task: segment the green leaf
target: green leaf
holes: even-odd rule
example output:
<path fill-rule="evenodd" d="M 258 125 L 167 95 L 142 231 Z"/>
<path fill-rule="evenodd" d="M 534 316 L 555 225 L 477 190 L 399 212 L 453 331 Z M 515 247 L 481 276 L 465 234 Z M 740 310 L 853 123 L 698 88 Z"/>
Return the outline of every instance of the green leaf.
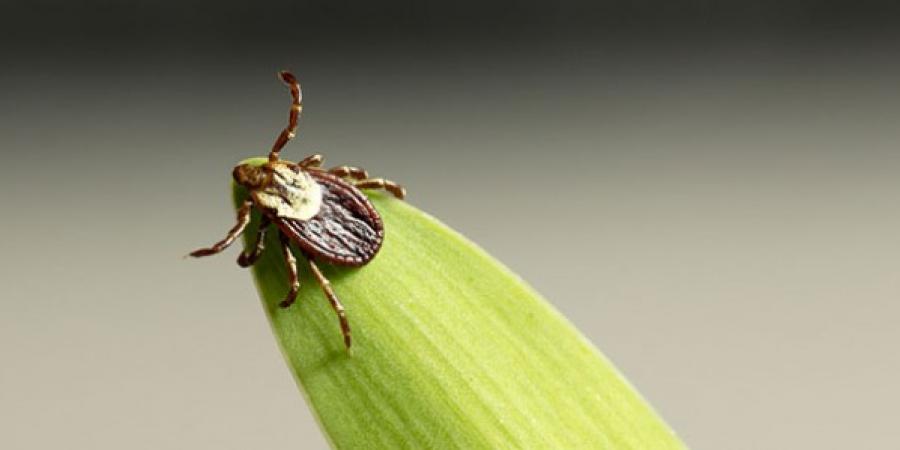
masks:
<path fill-rule="evenodd" d="M 685 448 L 671 430 L 596 348 L 528 285 L 470 241 L 409 204 L 372 191 L 367 193 L 385 221 L 386 239 L 380 252 L 369 265 L 355 269 L 320 265 L 346 307 L 354 337 L 352 355 L 345 350 L 335 315 L 306 266 L 300 264 L 302 279 L 297 303 L 285 310 L 277 306 L 287 292 L 287 274 L 275 235 L 269 232 L 266 253 L 252 269 L 263 304 L 288 365 L 333 447 L 342 449 L 371 448 L 392 449 L 451 448 L 474 449 L 519 448 L 573 449 L 577 448 L 666 450 Z M 249 247 L 260 217 L 255 216 L 244 238 Z M 237 203 L 247 196 L 243 188 L 234 188 Z"/>

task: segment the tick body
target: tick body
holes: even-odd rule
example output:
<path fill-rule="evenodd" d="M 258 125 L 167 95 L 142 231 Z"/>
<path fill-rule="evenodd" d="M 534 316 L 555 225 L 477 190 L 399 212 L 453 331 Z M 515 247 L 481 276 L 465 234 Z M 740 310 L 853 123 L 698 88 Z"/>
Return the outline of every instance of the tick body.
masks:
<path fill-rule="evenodd" d="M 384 240 L 384 226 L 378 212 L 360 189 L 382 188 L 401 199 L 405 197 L 405 190 L 393 182 L 378 178 L 369 178 L 365 170 L 354 167 L 342 166 L 329 169 L 322 168 L 322 155 L 311 155 L 296 163 L 280 159 L 280 151 L 295 135 L 302 102 L 300 87 L 296 79 L 291 73 L 284 71 L 278 75 L 289 86 L 293 100 L 287 127 L 280 133 L 270 153 L 268 162 L 259 166 L 244 164 L 236 166 L 233 171 L 234 180 L 249 191 L 248 197 L 238 210 L 237 223 L 222 240 L 210 247 L 196 250 L 189 256 L 200 257 L 216 254 L 230 246 L 249 224 L 252 209 L 260 210 L 262 217 L 254 245 L 240 255 L 237 261 L 240 266 L 249 267 L 255 263 L 264 250 L 266 234 L 273 225 L 279 234 L 280 245 L 288 271 L 289 291 L 280 306 L 286 309 L 294 303 L 300 286 L 296 257 L 290 243 L 295 243 L 338 317 L 345 344 L 349 350 L 351 343 L 351 331 L 345 310 L 328 280 L 320 270 L 316 261 L 337 265 L 357 267 L 365 265 L 375 257 Z"/>

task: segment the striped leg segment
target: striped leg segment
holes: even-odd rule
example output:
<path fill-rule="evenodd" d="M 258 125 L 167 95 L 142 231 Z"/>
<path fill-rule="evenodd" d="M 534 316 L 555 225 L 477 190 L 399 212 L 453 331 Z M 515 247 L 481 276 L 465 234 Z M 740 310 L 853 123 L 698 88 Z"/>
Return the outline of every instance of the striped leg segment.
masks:
<path fill-rule="evenodd" d="M 304 169 L 309 168 L 319 168 L 323 161 L 323 156 L 319 154 L 314 154 L 309 156 L 308 156 L 302 160 L 297 163 L 297 165 Z"/>
<path fill-rule="evenodd" d="M 281 243 L 281 247 L 284 257 L 288 273 L 290 288 L 288 293 L 283 301 L 278 304 L 282 308 L 286 308 L 290 306 L 295 302 L 300 286 L 297 267 L 297 262 L 290 247 L 290 241 L 288 237 L 279 231 L 279 238 Z"/>
<path fill-rule="evenodd" d="M 292 103 L 289 115 L 288 126 L 280 133 L 275 142 L 269 155 L 269 160 L 274 162 L 280 160 L 279 153 L 288 142 L 296 136 L 297 125 L 299 116 L 302 110 L 302 95 L 299 83 L 296 79 L 293 74 L 287 71 L 282 71 L 278 73 L 279 78 L 289 87 L 292 99 Z"/>
<path fill-rule="evenodd" d="M 352 342 L 350 326 L 345 312 L 345 308 L 339 300 L 334 291 L 329 280 L 324 275 L 311 257 L 306 255 L 308 262 L 313 273 L 338 317 L 341 330 L 346 348 L 349 350 Z"/>
<path fill-rule="evenodd" d="M 256 236 L 256 240 L 253 248 L 249 251 L 245 251 L 240 254 L 237 260 L 237 264 L 242 267 L 248 267 L 254 264 L 263 253 L 265 246 L 265 237 L 270 224 L 270 220 L 267 216 L 263 215 L 258 228 Z"/>
<path fill-rule="evenodd" d="M 389 192 L 399 199 L 404 199 L 406 195 L 405 189 L 401 186 L 391 181 L 380 178 L 374 178 L 370 179 L 366 179 L 356 182 L 355 186 L 362 189 L 383 189 Z"/>
<path fill-rule="evenodd" d="M 196 257 L 210 256 L 218 253 L 229 247 L 234 241 L 244 230 L 250 221 L 250 215 L 252 204 L 252 200 L 246 200 L 238 210 L 236 225 L 228 232 L 225 238 L 210 247 L 196 250 L 190 253 L 189 256 Z"/>
<path fill-rule="evenodd" d="M 335 167 L 328 170 L 328 173 L 344 178 L 351 178 L 357 180 L 363 180 L 368 178 L 368 174 L 366 170 L 361 168 L 349 166 L 338 166 L 340 167 Z"/>

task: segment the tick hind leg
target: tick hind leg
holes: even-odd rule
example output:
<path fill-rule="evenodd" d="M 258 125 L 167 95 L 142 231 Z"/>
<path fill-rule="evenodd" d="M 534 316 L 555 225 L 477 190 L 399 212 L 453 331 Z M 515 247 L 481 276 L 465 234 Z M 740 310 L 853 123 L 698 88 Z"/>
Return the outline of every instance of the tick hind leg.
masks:
<path fill-rule="evenodd" d="M 372 178 L 358 181 L 353 184 L 357 187 L 363 189 L 383 189 L 389 192 L 399 199 L 404 199 L 406 195 L 405 189 L 392 181 L 379 178 Z"/>
<path fill-rule="evenodd" d="M 210 256 L 218 253 L 229 247 L 239 235 L 243 232 L 250 220 L 250 214 L 252 205 L 252 201 L 246 200 L 238 210 L 237 218 L 237 222 L 233 228 L 228 232 L 225 238 L 210 247 L 196 250 L 190 253 L 189 256 L 196 257 Z"/>
<path fill-rule="evenodd" d="M 289 307 L 295 302 L 300 286 L 297 267 L 297 262 L 290 247 L 290 241 L 288 237 L 282 233 L 279 233 L 279 237 L 284 258 L 288 273 L 290 288 L 288 293 L 283 301 L 279 303 L 280 307 L 285 308 Z"/>
<path fill-rule="evenodd" d="M 338 317 L 339 322 L 345 345 L 349 351 L 352 341 L 350 328 L 344 307 L 336 295 L 329 280 L 323 274 L 311 256 L 304 255 L 307 259 L 314 276 L 320 285 L 324 293 Z"/>

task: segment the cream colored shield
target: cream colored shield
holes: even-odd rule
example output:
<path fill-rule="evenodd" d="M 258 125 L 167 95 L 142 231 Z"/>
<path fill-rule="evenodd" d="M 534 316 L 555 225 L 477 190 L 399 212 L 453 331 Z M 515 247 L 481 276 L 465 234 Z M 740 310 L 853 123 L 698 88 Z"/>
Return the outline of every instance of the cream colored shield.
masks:
<path fill-rule="evenodd" d="M 259 205 L 275 212 L 278 217 L 302 220 L 307 220 L 315 216 L 320 211 L 322 200 L 322 189 L 304 170 L 296 171 L 291 167 L 285 164 L 278 164 L 273 167 L 273 178 L 267 187 L 253 191 L 254 198 Z"/>

